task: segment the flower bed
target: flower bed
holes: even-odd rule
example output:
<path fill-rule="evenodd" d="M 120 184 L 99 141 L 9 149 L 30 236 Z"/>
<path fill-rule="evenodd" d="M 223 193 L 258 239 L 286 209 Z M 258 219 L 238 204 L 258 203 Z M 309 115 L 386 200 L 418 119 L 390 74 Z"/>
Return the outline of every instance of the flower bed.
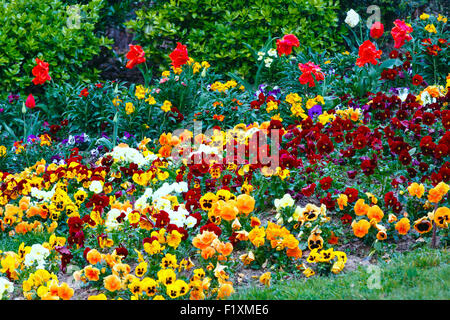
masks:
<path fill-rule="evenodd" d="M 395 47 L 386 58 L 374 42 L 385 34 L 380 23 L 366 31 L 373 40 L 357 39 L 358 50 L 330 57 L 313 53 L 293 55 L 293 51 L 301 45 L 294 34 L 268 40 L 264 48 L 253 53 L 259 69 L 252 84 L 231 73 L 225 76 L 215 74 L 207 61 L 198 62 L 188 56 L 188 48 L 180 42 L 168 56 L 173 66 L 154 82 L 145 66 L 145 53 L 140 46 L 130 46 L 126 68 L 141 68 L 146 84 L 126 86 L 114 82 L 78 86 L 65 96 L 67 106 L 62 118 L 56 112 L 63 87 L 51 83 L 43 103 L 30 94 L 25 101 L 12 95 L 2 112 L 11 122 L 3 122 L 9 145 L 0 147 L 0 238 L 6 249 L 0 248 L 0 296 L 31 299 L 220 299 L 230 297 L 242 283 L 270 286 L 271 281 L 342 273 L 346 269 L 348 261 L 367 254 L 387 260 L 394 250 L 411 250 L 418 246 L 447 246 L 450 215 L 448 200 L 450 173 L 450 113 L 448 109 L 450 76 L 437 67 L 446 61 L 446 17 L 422 16 L 412 25 L 397 19 L 391 33 Z M 33 84 L 46 86 L 51 79 L 51 66 L 37 58 Z M 346 21 L 352 28 L 359 22 L 352 12 Z"/>

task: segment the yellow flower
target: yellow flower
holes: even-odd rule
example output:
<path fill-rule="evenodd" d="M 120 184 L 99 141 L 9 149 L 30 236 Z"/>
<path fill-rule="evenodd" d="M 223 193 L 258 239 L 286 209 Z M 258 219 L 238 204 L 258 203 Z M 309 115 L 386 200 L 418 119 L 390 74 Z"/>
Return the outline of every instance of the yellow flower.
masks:
<path fill-rule="evenodd" d="M 427 13 L 423 13 L 418 17 L 422 20 L 426 20 L 429 19 L 430 15 L 426 14 Z"/>
<path fill-rule="evenodd" d="M 260 283 L 268 287 L 270 287 L 271 273 L 269 272 L 265 272 L 267 273 L 262 274 L 259 279 Z"/>
<path fill-rule="evenodd" d="M 101 294 L 89 296 L 88 299 L 89 300 L 107 300 L 107 298 L 105 294 L 101 293 Z"/>
<path fill-rule="evenodd" d="M 0 157 L 4 157 L 2 156 L 6 155 L 6 147 L 3 145 L 1 145 L 0 148 Z"/>
<path fill-rule="evenodd" d="M 167 112 L 171 110 L 172 104 L 170 101 L 167 100 L 166 99 L 161 107 L 161 109 L 165 112 Z"/>
<path fill-rule="evenodd" d="M 177 248 L 180 243 L 183 236 L 183 235 L 176 230 L 173 230 L 167 237 L 167 244 L 172 247 L 175 248 Z"/>
<path fill-rule="evenodd" d="M 419 185 L 418 183 L 414 182 L 407 188 L 411 196 L 416 196 L 420 199 L 423 195 L 425 191 L 424 185 L 422 184 Z"/>
<path fill-rule="evenodd" d="M 141 85 L 138 85 L 137 87 L 136 85 L 135 96 L 140 100 L 144 99 L 146 94 L 148 91 L 149 90 L 145 88 Z"/>
<path fill-rule="evenodd" d="M 170 71 L 167 70 L 162 72 L 162 77 L 164 78 L 168 78 L 170 75 Z"/>
<path fill-rule="evenodd" d="M 156 104 L 156 101 L 152 95 L 149 95 L 147 99 L 144 101 L 151 105 Z"/>
<path fill-rule="evenodd" d="M 278 104 L 274 101 L 270 100 L 267 104 L 266 110 L 268 114 L 269 113 L 273 110 L 277 110 L 278 108 Z"/>
<path fill-rule="evenodd" d="M 193 68 L 193 72 L 194 74 L 198 72 L 199 72 L 199 71 L 201 68 L 201 64 L 197 62 L 195 62 L 192 67 Z"/>
<path fill-rule="evenodd" d="M 117 107 L 118 106 L 119 106 L 122 101 L 123 100 L 120 100 L 118 96 L 112 100 L 113 105 Z"/>
<path fill-rule="evenodd" d="M 125 110 L 128 115 L 134 112 L 135 111 L 135 107 L 134 106 L 131 102 L 127 102 L 125 106 Z"/>
<path fill-rule="evenodd" d="M 201 65 L 202 65 L 203 68 L 207 69 L 211 66 L 210 65 L 207 61 L 202 61 Z"/>
<path fill-rule="evenodd" d="M 447 22 L 447 18 L 446 17 L 441 15 L 440 13 L 437 18 L 438 21 L 441 21 L 445 23 Z"/>
<path fill-rule="evenodd" d="M 437 33 L 437 31 L 434 25 L 435 24 L 427 24 L 429 25 L 425 26 L 425 30 L 426 30 L 431 33 Z"/>
<path fill-rule="evenodd" d="M 310 268 L 308 268 L 304 270 L 303 273 L 307 278 L 308 278 L 314 275 L 316 273 Z"/>

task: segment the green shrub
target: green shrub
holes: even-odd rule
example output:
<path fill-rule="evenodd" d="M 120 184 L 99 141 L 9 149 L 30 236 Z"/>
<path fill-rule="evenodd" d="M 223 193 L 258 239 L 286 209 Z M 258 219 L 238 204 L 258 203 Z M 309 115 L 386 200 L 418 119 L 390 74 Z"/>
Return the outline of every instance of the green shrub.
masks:
<path fill-rule="evenodd" d="M 69 7 L 59 0 L 0 0 L 2 11 L 0 18 L 0 79 L 5 90 L 1 94 L 23 90 L 32 85 L 32 69 L 36 64 L 34 58 L 38 57 L 49 63 L 50 74 L 53 80 L 62 79 L 67 80 L 73 77 L 80 80 L 93 79 L 98 74 L 97 70 L 86 68 L 86 62 L 98 54 L 101 46 L 107 46 L 112 42 L 104 37 L 96 37 L 94 33 L 96 23 L 99 18 L 99 12 L 103 5 L 103 0 L 91 0 L 89 4 L 76 7 Z M 79 12 L 80 23 L 77 24 L 77 12 Z"/>
<path fill-rule="evenodd" d="M 230 68 L 238 70 L 241 75 L 246 76 L 249 71 L 253 73 L 250 50 L 242 44 L 247 43 L 254 48 L 261 47 L 269 35 L 280 38 L 285 34 L 294 33 L 300 40 L 300 50 L 310 47 L 314 50 L 321 50 L 327 48 L 332 51 L 339 49 L 340 36 L 345 30 L 344 26 L 338 27 L 338 1 L 329 0 L 293 0 L 289 1 L 271 0 L 232 1 L 200 0 L 159 1 L 136 11 L 136 19 L 127 22 L 126 26 L 136 33 L 135 41 L 144 47 L 151 62 L 158 65 L 167 65 L 169 61 L 168 55 L 175 46 L 177 41 L 187 44 L 190 55 L 197 59 L 208 60 L 217 71 L 230 71 Z"/>

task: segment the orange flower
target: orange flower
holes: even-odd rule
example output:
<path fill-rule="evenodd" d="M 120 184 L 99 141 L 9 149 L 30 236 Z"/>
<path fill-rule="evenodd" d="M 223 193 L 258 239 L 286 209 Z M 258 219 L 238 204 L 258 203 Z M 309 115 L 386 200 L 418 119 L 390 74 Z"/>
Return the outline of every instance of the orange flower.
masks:
<path fill-rule="evenodd" d="M 228 297 L 235 292 L 233 287 L 231 283 L 226 282 L 221 285 L 218 291 L 217 299 L 221 299 L 227 297 Z"/>
<path fill-rule="evenodd" d="M 214 232 L 207 231 L 203 231 L 203 233 L 198 235 L 195 237 L 194 238 L 192 242 L 194 247 L 198 248 L 199 249 L 203 249 L 210 246 L 213 241 L 214 240 L 218 237 L 217 236 Z"/>
<path fill-rule="evenodd" d="M 162 146 L 159 150 L 160 151 L 158 151 L 161 156 L 166 158 L 170 156 L 171 152 L 172 149 L 170 145 L 166 145 Z"/>
<path fill-rule="evenodd" d="M 367 218 L 368 216 L 369 220 L 375 219 L 377 222 L 381 222 L 382 217 L 383 219 L 384 214 L 380 207 L 377 205 L 373 205 L 375 206 L 369 207 L 367 214 Z"/>
<path fill-rule="evenodd" d="M 42 208 L 34 206 L 33 206 L 29 208 L 27 212 L 27 217 L 29 218 L 33 217 L 37 215 L 42 216 L 42 211 L 45 211 Z"/>
<path fill-rule="evenodd" d="M 248 234 L 248 239 L 257 247 L 258 247 L 264 244 L 265 240 L 265 232 L 264 228 L 260 227 L 255 227 L 255 228 L 251 230 Z"/>
<path fill-rule="evenodd" d="M 328 238 L 328 243 L 331 244 L 337 244 L 339 239 L 337 236 L 336 237 L 333 231 L 331 231 L 331 234 L 329 240 Z"/>
<path fill-rule="evenodd" d="M 209 246 L 202 249 L 201 254 L 201 255 L 205 260 L 213 257 L 216 252 L 217 251 L 213 248 Z"/>
<path fill-rule="evenodd" d="M 238 206 L 237 208 L 236 205 L 236 201 L 228 201 L 226 202 L 222 202 L 220 206 L 220 214 L 223 219 L 227 221 L 231 221 L 234 220 L 239 212 Z"/>
<path fill-rule="evenodd" d="M 365 204 L 365 203 L 364 199 L 358 199 L 356 203 L 355 202 L 354 210 L 356 215 L 361 216 L 366 215 L 368 212 L 369 208 L 370 208 L 368 204 Z"/>
<path fill-rule="evenodd" d="M 260 226 L 261 224 L 261 220 L 260 222 L 259 218 L 255 217 L 251 217 L 251 227 Z"/>
<path fill-rule="evenodd" d="M 253 211 L 255 206 L 255 202 L 254 198 L 246 194 L 242 194 L 237 197 L 237 206 L 240 212 L 245 214 L 246 215 L 247 215 Z"/>
<path fill-rule="evenodd" d="M 89 281 L 95 281 L 99 280 L 100 269 L 92 267 L 91 265 L 84 267 L 84 272 Z"/>
<path fill-rule="evenodd" d="M 90 264 L 94 265 L 102 261 L 102 255 L 96 249 L 92 249 L 87 253 L 86 258 Z"/>
<path fill-rule="evenodd" d="M 20 201 L 19 202 L 19 208 L 23 211 L 24 211 L 28 210 L 30 202 L 30 198 L 28 197 L 22 197 Z"/>
<path fill-rule="evenodd" d="M 418 183 L 414 182 L 407 188 L 411 196 L 416 196 L 420 199 L 423 195 L 425 191 L 424 185 L 422 184 L 419 185 Z"/>
<path fill-rule="evenodd" d="M 356 236 L 360 238 L 364 237 L 367 234 L 370 227 L 370 223 L 367 220 L 363 219 L 357 222 L 353 221 L 352 224 L 352 228 L 355 235 Z"/>
<path fill-rule="evenodd" d="M 296 258 L 298 259 L 302 257 L 302 251 L 297 245 L 297 247 L 293 249 L 289 249 L 289 247 L 286 251 L 286 255 L 289 257 Z"/>
<path fill-rule="evenodd" d="M 446 184 L 442 182 L 440 182 L 437 186 L 432 189 L 430 189 L 428 196 L 428 200 L 433 203 L 437 203 L 441 201 L 444 195 L 448 192 L 449 188 L 450 187 Z"/>
<path fill-rule="evenodd" d="M 215 248 L 219 253 L 225 256 L 227 256 L 231 254 L 233 250 L 233 246 L 229 241 L 228 243 L 220 242 Z"/>
<path fill-rule="evenodd" d="M 69 300 L 74 294 L 74 289 L 69 287 L 66 282 L 65 284 L 65 282 L 61 284 L 58 289 L 58 295 L 61 299 L 65 300 Z"/>
<path fill-rule="evenodd" d="M 339 199 L 338 197 L 337 202 L 339 206 L 340 210 L 343 210 L 344 207 L 347 206 L 348 200 L 348 196 L 345 194 L 340 194 Z"/>
<path fill-rule="evenodd" d="M 113 274 L 104 278 L 104 287 L 109 291 L 113 292 L 117 290 L 121 289 L 122 285 L 121 281 L 119 277 Z"/>
<path fill-rule="evenodd" d="M 398 233 L 402 235 L 406 235 L 408 232 L 410 228 L 410 223 L 409 219 L 404 217 L 405 218 L 400 219 L 396 224 L 395 228 L 398 232 Z"/>

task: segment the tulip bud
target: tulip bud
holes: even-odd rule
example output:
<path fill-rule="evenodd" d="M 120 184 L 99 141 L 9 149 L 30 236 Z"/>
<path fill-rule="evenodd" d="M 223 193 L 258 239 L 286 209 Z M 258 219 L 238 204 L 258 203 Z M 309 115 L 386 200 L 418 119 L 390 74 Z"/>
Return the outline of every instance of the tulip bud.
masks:
<path fill-rule="evenodd" d="M 35 108 L 36 105 L 35 100 L 32 94 L 30 94 L 26 100 L 25 105 L 26 107 L 31 109 Z"/>
<path fill-rule="evenodd" d="M 21 110 L 24 115 L 27 111 L 25 104 L 26 103 L 23 103 L 22 110 Z"/>

